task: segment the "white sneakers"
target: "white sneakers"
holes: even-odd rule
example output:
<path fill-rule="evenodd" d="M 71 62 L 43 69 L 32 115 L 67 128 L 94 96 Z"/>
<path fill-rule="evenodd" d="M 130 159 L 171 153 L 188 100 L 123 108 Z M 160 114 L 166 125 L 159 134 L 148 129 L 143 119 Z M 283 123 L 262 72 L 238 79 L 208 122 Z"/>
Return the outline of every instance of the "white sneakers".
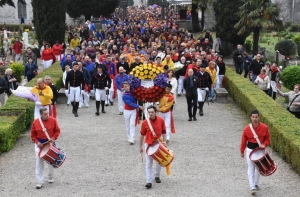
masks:
<path fill-rule="evenodd" d="M 36 185 L 36 189 L 41 189 L 44 185 L 41 183 L 39 183 Z M 53 179 L 49 179 L 48 182 L 49 183 L 51 184 L 55 182 L 54 181 Z"/>
<path fill-rule="evenodd" d="M 52 184 L 50 183 L 54 183 L 54 180 L 53 179 L 49 179 L 48 182 L 48 183 Z"/>
<path fill-rule="evenodd" d="M 128 139 L 128 141 L 132 146 L 134 143 L 134 139 Z"/>
<path fill-rule="evenodd" d="M 43 186 L 44 185 L 39 183 L 36 185 L 36 189 L 41 189 Z"/>

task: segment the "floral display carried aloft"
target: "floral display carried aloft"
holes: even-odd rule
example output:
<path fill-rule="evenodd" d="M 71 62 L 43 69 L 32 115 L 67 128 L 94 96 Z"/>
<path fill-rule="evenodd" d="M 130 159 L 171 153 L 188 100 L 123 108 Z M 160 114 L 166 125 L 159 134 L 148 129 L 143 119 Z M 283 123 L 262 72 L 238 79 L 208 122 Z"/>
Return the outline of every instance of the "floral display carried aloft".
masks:
<path fill-rule="evenodd" d="M 136 66 L 130 73 L 130 74 L 135 76 L 142 80 L 149 79 L 154 80 L 154 79 L 158 74 L 163 73 L 164 73 L 164 70 L 161 68 L 151 64 L 144 64 L 140 66 Z"/>
<path fill-rule="evenodd" d="M 165 87 L 167 83 L 167 78 L 162 69 L 158 67 L 154 66 L 150 64 L 143 64 L 145 65 L 138 66 L 133 69 L 129 76 L 129 81 L 133 95 L 137 100 L 145 102 L 157 102 L 164 95 L 165 91 Z"/>

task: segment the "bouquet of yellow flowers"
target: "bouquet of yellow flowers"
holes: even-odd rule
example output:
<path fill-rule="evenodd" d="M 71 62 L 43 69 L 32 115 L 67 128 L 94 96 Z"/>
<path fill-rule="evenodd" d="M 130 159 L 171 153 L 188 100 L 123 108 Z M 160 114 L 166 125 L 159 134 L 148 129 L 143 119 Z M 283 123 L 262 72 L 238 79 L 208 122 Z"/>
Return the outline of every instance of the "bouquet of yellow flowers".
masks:
<path fill-rule="evenodd" d="M 155 77 L 159 74 L 164 72 L 165 71 L 161 68 L 151 64 L 144 64 L 140 66 L 136 66 L 130 73 L 132 75 L 136 77 L 137 77 L 142 80 L 149 79 L 154 80 Z"/>

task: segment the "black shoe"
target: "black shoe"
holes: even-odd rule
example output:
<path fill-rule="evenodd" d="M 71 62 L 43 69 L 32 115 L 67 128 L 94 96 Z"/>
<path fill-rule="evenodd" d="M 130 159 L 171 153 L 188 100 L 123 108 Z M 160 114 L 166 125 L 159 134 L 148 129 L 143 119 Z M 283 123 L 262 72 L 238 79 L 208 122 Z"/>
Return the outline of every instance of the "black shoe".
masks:
<path fill-rule="evenodd" d="M 72 111 L 73 115 L 75 112 L 73 109 Z"/>
<path fill-rule="evenodd" d="M 199 112 L 200 116 L 203 116 L 203 114 L 204 116 L 203 111 L 201 111 Z"/>
<path fill-rule="evenodd" d="M 188 121 L 192 121 L 192 120 L 191 116 L 188 120 Z"/>
<path fill-rule="evenodd" d="M 110 105 L 113 106 L 113 102 L 110 102 Z"/>
<path fill-rule="evenodd" d="M 155 177 L 155 182 L 157 183 L 161 183 L 161 179 L 159 177 Z"/>
<path fill-rule="evenodd" d="M 152 183 L 148 183 L 144 186 L 148 189 L 150 189 L 152 187 Z"/>
<path fill-rule="evenodd" d="M 210 101 L 211 103 L 215 103 L 214 102 L 211 98 Z"/>
<path fill-rule="evenodd" d="M 182 94 L 178 94 L 179 98 L 181 95 Z"/>
<path fill-rule="evenodd" d="M 99 116 L 99 112 L 94 113 L 98 116 Z"/>
<path fill-rule="evenodd" d="M 105 104 L 105 106 L 109 106 L 109 104 Z"/>
<path fill-rule="evenodd" d="M 106 113 L 104 109 L 103 108 L 102 113 Z"/>
<path fill-rule="evenodd" d="M 74 112 L 74 116 L 77 117 L 78 117 L 78 113 L 76 112 Z"/>
<path fill-rule="evenodd" d="M 194 116 L 193 119 L 195 122 L 197 120 L 196 116 Z"/>

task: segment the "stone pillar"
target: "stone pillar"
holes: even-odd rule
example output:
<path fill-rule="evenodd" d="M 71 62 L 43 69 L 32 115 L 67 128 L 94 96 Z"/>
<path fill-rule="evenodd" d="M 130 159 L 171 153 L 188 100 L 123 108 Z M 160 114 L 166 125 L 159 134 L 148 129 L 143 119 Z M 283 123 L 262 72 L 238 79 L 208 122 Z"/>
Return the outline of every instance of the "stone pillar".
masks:
<path fill-rule="evenodd" d="M 23 44 L 24 48 L 27 48 L 28 44 L 28 33 L 27 32 L 23 32 Z"/>

